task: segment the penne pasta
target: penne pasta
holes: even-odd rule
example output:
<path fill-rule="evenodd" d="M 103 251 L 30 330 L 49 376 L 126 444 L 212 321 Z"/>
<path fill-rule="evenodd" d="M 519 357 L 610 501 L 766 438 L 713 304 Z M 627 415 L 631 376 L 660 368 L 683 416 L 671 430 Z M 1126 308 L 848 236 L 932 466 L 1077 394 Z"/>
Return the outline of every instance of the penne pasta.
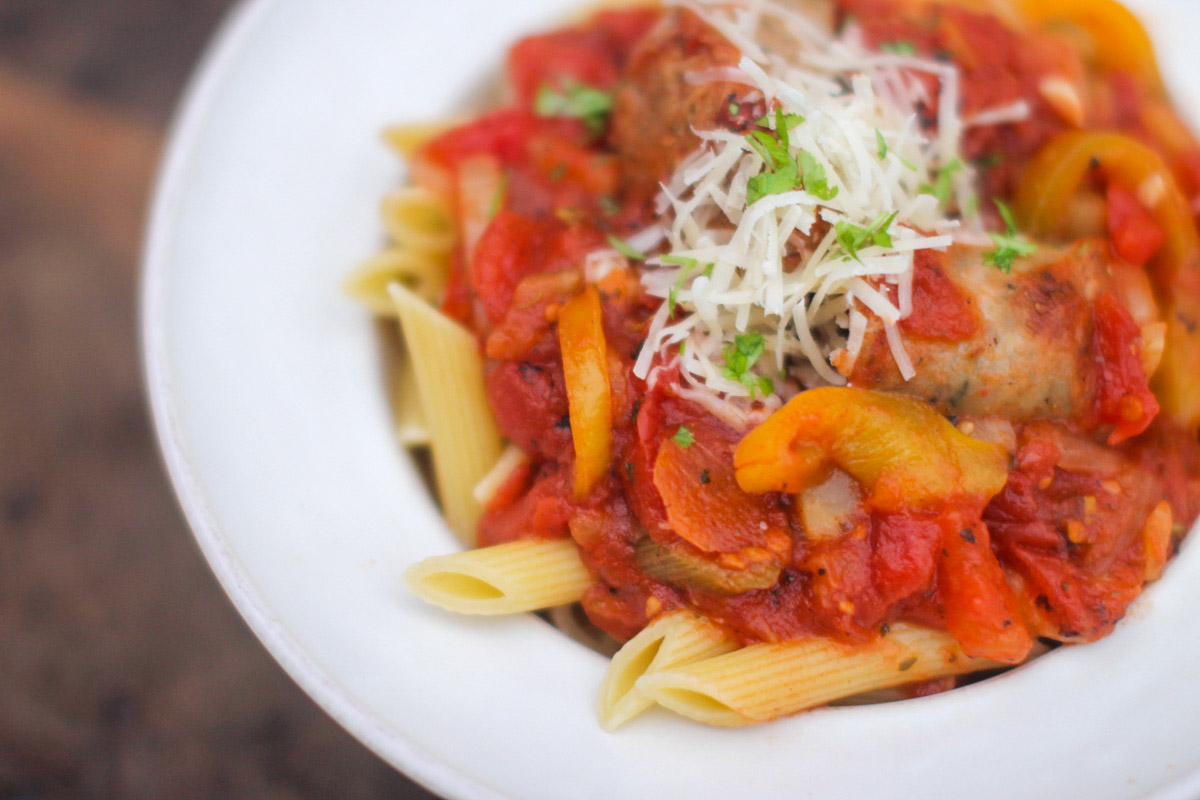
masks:
<path fill-rule="evenodd" d="M 411 159 L 420 148 L 435 137 L 458 124 L 458 120 L 443 120 L 435 122 L 417 124 L 395 125 L 386 127 L 382 134 L 384 142 L 399 156 L 404 159 Z"/>
<path fill-rule="evenodd" d="M 382 351 L 389 406 L 397 439 L 404 447 L 417 447 L 429 444 L 429 432 L 423 409 L 420 403 L 411 357 L 406 351 L 395 320 L 381 317 L 376 323 Z"/>
<path fill-rule="evenodd" d="M 420 399 L 412 356 L 402 355 L 393 379 L 393 408 L 395 428 L 398 441 L 405 447 L 416 447 L 430 445 L 430 433 L 427 419 Z"/>
<path fill-rule="evenodd" d="M 343 283 L 343 289 L 352 298 L 364 304 L 377 316 L 394 317 L 397 312 L 387 288 L 393 283 L 401 283 L 428 302 L 439 304 L 446 284 L 448 272 L 448 254 L 440 254 L 402 248 L 391 248 L 380 253 L 364 262 L 347 276 Z"/>
<path fill-rule="evenodd" d="M 401 248 L 437 255 L 449 254 L 457 240 L 456 226 L 446 205 L 432 192 L 420 187 L 407 187 L 389 193 L 381 203 L 381 215 L 390 239 Z"/>
<path fill-rule="evenodd" d="M 578 601 L 590 583 L 591 576 L 583 565 L 574 542 L 568 540 L 524 540 L 428 558 L 411 567 L 406 573 L 406 580 L 413 593 L 430 603 L 458 613 L 481 615 L 511 614 L 542 609 Z"/>
<path fill-rule="evenodd" d="M 659 704 L 693 720 L 720 726 L 746 725 L 791 714 L 841 698 L 933 678 L 1002 666 L 987 660 L 968 657 L 948 634 L 907 624 L 895 624 L 887 635 L 870 644 L 854 648 L 820 637 L 777 643 L 752 645 L 733 652 L 645 676 L 637 681 L 637 688 Z"/>
<path fill-rule="evenodd" d="M 411 359 L 421 406 L 424 410 L 431 439 L 434 473 L 442 506 L 449 525 L 466 544 L 474 543 L 476 525 L 482 512 L 482 505 L 474 496 L 475 487 L 494 465 L 503 448 L 484 388 L 482 364 L 477 342 L 471 333 L 398 283 L 390 287 Z"/>
<path fill-rule="evenodd" d="M 601 727 L 610 732 L 651 706 L 654 702 L 637 685 L 641 677 L 735 650 L 739 645 L 738 640 L 722 628 L 703 617 L 689 611 L 677 611 L 661 616 L 624 644 L 611 661 L 600 686 L 597 709 Z"/>

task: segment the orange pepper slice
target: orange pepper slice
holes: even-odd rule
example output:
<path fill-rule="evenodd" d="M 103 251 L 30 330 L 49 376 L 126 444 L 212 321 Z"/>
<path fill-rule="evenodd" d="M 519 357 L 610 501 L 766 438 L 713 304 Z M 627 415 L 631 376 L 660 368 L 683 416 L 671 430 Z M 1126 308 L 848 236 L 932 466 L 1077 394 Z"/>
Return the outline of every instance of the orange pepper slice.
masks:
<path fill-rule="evenodd" d="M 602 312 L 599 294 L 594 286 L 588 285 L 584 291 L 565 303 L 559 315 L 558 328 L 575 455 L 574 474 L 574 488 L 577 498 L 585 497 L 609 469 L 611 449 L 612 409 L 606 343 L 602 325 Z"/>
<path fill-rule="evenodd" d="M 1163 86 L 1152 41 L 1137 17 L 1116 0 L 1017 0 L 1016 5 L 1028 20 L 1043 26 L 1065 23 L 1078 27 L 1090 35 L 1095 43 L 1094 64 L 1101 69 L 1125 71 L 1147 87 L 1161 92 Z"/>
<path fill-rule="evenodd" d="M 989 533 L 985 525 L 978 522 L 972 525 L 958 526 L 944 523 L 936 579 L 947 631 L 962 645 L 965 652 L 974 657 L 983 657 L 1006 663 L 1019 663 L 1027 657 L 1033 645 L 1032 637 L 1021 617 L 1016 597 L 1006 581 L 1004 571 L 991 549 Z"/>
<path fill-rule="evenodd" d="M 845 387 L 827 387 L 802 392 L 741 440 L 734 455 L 737 483 L 747 492 L 779 491 L 797 493 L 821 481 L 831 467 L 838 467 L 860 481 L 874 509 L 885 512 L 940 508 L 953 500 L 974 501 L 979 509 L 1007 483 L 1008 457 L 1003 447 L 967 437 L 925 402 L 899 395 Z"/>
<path fill-rule="evenodd" d="M 1164 411 L 1187 429 L 1200 426 L 1200 239 L 1188 203 L 1167 166 L 1157 152 L 1127 135 L 1105 132 L 1070 132 L 1058 135 L 1043 147 L 1022 173 L 1017 187 L 1014 209 L 1023 229 L 1035 238 L 1061 238 L 1062 211 L 1081 188 L 1090 169 L 1097 165 L 1109 182 L 1137 195 L 1143 187 L 1157 187 L 1158 203 L 1149 211 L 1166 237 L 1163 245 L 1147 266 L 1157 285 L 1168 326 L 1163 362 L 1154 378 L 1154 387 Z"/>

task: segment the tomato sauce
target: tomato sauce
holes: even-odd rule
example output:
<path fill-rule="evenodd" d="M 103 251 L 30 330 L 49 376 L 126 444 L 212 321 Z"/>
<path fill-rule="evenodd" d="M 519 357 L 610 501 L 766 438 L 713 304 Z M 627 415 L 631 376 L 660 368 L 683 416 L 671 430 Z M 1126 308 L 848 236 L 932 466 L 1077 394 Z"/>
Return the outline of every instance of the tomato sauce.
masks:
<path fill-rule="evenodd" d="M 1056 427 L 1037 422 L 1017 427 L 1007 486 L 988 503 L 962 497 L 935 508 L 874 509 L 864 500 L 833 539 L 808 536 L 797 494 L 743 492 L 734 473 L 733 452 L 744 433 L 677 393 L 681 378 L 668 362 L 648 383 L 633 373 L 649 319 L 661 302 L 644 294 L 634 262 L 598 276 L 584 275 L 588 256 L 652 221 L 642 197 L 621 195 L 626 181 L 606 131 L 592 131 L 581 120 L 537 115 L 538 92 L 584 84 L 605 91 L 619 85 L 631 50 L 659 18 L 659 11 L 605 12 L 574 28 L 524 40 L 508 58 L 519 107 L 495 112 L 437 137 L 418 157 L 446 171 L 480 153 L 496 159 L 506 175 L 505 190 L 473 251 L 456 253 L 445 306 L 475 329 L 486 357 L 486 389 L 501 433 L 531 457 L 494 495 L 478 528 L 482 546 L 526 538 L 573 538 L 595 579 L 581 602 L 593 622 L 618 639 L 628 639 L 662 611 L 689 607 L 728 627 L 745 642 L 785 640 L 812 633 L 863 642 L 900 620 L 946 628 L 970 653 L 1016 661 L 1037 635 L 1066 640 L 1096 638 L 1108 632 L 1144 584 L 1141 521 L 1160 498 L 1167 496 L 1178 520 L 1191 520 L 1197 512 L 1197 446 L 1176 447 L 1177 432 L 1161 420 L 1138 356 L 1139 329 L 1116 296 L 1105 292 L 1095 302 L 1094 418 Z M 918 53 L 954 60 L 963 70 L 964 115 L 1018 100 L 1049 73 L 1079 74 L 1080 64 L 1040 38 L 1022 38 L 990 18 L 943 5 L 923 23 L 900 20 L 893 0 L 842 0 L 872 45 L 907 41 Z M 590 280 L 599 288 L 612 411 L 610 468 L 587 494 L 576 497 L 572 422 L 557 325 L 558 313 Z M 947 275 L 947 260 L 924 250 L 915 257 L 911 315 L 900 323 L 904 334 L 955 343 L 977 336 L 981 312 Z M 998 158 L 987 173 L 989 191 L 1007 192 L 1017 165 L 1065 124 L 1053 110 L 1038 106 L 1027 122 L 973 133 L 966 142 L 969 156 Z M 1097 426 L 1110 433 L 1109 459 L 1082 468 L 1070 459 L 1069 437 L 1087 438 Z M 1150 250 L 1145 229 L 1113 237 L 1118 251 L 1136 262 Z M 1117 231 L 1141 224 L 1135 209 L 1117 210 Z M 736 131 L 748 121 L 730 110 L 719 123 Z M 937 119 L 936 98 L 923 112 L 927 123 Z"/>

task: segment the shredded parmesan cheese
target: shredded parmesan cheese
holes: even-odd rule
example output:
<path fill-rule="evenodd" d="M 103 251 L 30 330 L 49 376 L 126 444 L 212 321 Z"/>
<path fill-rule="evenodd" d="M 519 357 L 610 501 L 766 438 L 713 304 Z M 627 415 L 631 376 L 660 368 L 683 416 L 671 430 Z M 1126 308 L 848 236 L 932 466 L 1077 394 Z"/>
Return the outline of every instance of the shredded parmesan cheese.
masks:
<path fill-rule="evenodd" d="M 872 317 L 883 326 L 889 348 L 905 380 L 915 375 L 897 324 L 912 311 L 913 253 L 927 249 L 945 249 L 957 241 L 987 241 L 975 210 L 975 171 L 961 159 L 961 137 L 966 127 L 1020 121 L 1030 114 L 1025 101 L 981 112 L 965 123 L 960 117 L 959 76 L 956 67 L 930 59 L 868 50 L 853 23 L 838 35 L 802 13 L 767 0 L 695 0 L 686 4 L 742 52 L 738 65 L 688 73 L 687 82 L 730 81 L 744 84 L 767 102 L 768 114 L 748 131 L 697 130 L 702 146 L 680 164 L 658 198 L 665 252 L 648 260 L 642 279 L 648 293 L 665 300 L 653 317 L 634 372 L 645 379 L 656 366 L 677 363 L 687 397 L 707 396 L 733 406 L 722 417 L 745 420 L 750 407 L 769 411 L 805 387 L 843 383 L 858 356 Z M 919 112 L 936 82 L 938 118 L 932 133 L 922 127 Z"/>

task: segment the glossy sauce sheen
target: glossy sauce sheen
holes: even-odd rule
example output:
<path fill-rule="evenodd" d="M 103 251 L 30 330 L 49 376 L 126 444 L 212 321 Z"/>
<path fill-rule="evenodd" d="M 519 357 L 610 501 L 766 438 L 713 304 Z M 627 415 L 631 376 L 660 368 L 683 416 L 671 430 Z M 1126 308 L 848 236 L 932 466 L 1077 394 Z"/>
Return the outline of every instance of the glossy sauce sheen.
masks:
<path fill-rule="evenodd" d="M 582 602 L 592 621 L 619 639 L 629 638 L 662 610 L 689 606 L 726 625 L 747 642 L 819 633 L 859 642 L 877 635 L 883 624 L 903 620 L 949 629 L 970 653 L 1018 661 L 1033 636 L 1088 640 L 1107 634 L 1145 582 L 1142 525 L 1150 511 L 1165 497 L 1179 523 L 1191 523 L 1198 510 L 1196 439 L 1160 416 L 1138 356 L 1140 330 L 1107 275 L 1108 242 L 1008 277 L 989 267 L 963 268 L 963 254 L 923 252 L 915 260 L 912 314 L 900 324 L 919 376 L 906 387 L 879 341 L 867 344 L 851 377 L 856 386 L 914 393 L 965 427 L 1008 431 L 1008 484 L 994 498 L 958 497 L 933 508 L 872 509 L 865 501 L 839 521 L 839 536 L 807 536 L 800 497 L 786 492 L 743 492 L 735 474 L 732 455 L 744 435 L 672 392 L 679 376 L 662 373 L 651 390 L 631 369 L 658 301 L 643 294 L 635 269 L 614 269 L 597 282 L 611 391 L 611 457 L 608 470 L 584 497 L 575 495 L 573 438 L 556 315 L 582 288 L 585 256 L 653 222 L 653 189 L 697 143 L 690 126 L 741 129 L 751 122 L 723 111 L 747 87 L 731 84 L 685 85 L 683 72 L 731 63 L 737 52 L 689 12 L 606 11 L 575 28 L 529 38 L 512 49 L 508 65 L 519 103 L 440 136 L 419 155 L 416 171 L 449 178 L 471 155 L 492 157 L 506 174 L 503 200 L 472 251 L 459 253 L 444 308 L 476 331 L 487 357 L 487 390 L 501 431 L 532 458 L 496 493 L 478 530 L 481 546 L 523 538 L 574 538 L 596 579 Z M 965 114 L 1039 94 L 1031 88 L 1050 72 L 1083 79 L 1084 67 L 1064 43 L 1044 36 L 1022 37 L 990 17 L 903 0 L 844 0 L 840 16 L 858 19 L 870 44 L 904 41 L 961 65 Z M 986 193 L 1007 196 L 1021 163 L 1068 123 L 1039 100 L 1028 123 L 981 128 L 966 139 L 966 156 L 979 159 Z M 573 81 L 617 93 L 608 130 L 594 135 L 580 119 L 540 117 L 533 110 L 540 86 L 568 87 Z M 1155 234 L 1125 202 L 1117 249 L 1144 255 Z M 664 580 L 662 562 L 704 564 L 703 578 Z M 998 385 L 979 366 L 1006 370 L 1020 380 Z M 963 277 L 974 269 L 994 286 L 991 296 Z M 1044 370 L 1039 360 L 1043 350 L 1062 370 Z"/>

